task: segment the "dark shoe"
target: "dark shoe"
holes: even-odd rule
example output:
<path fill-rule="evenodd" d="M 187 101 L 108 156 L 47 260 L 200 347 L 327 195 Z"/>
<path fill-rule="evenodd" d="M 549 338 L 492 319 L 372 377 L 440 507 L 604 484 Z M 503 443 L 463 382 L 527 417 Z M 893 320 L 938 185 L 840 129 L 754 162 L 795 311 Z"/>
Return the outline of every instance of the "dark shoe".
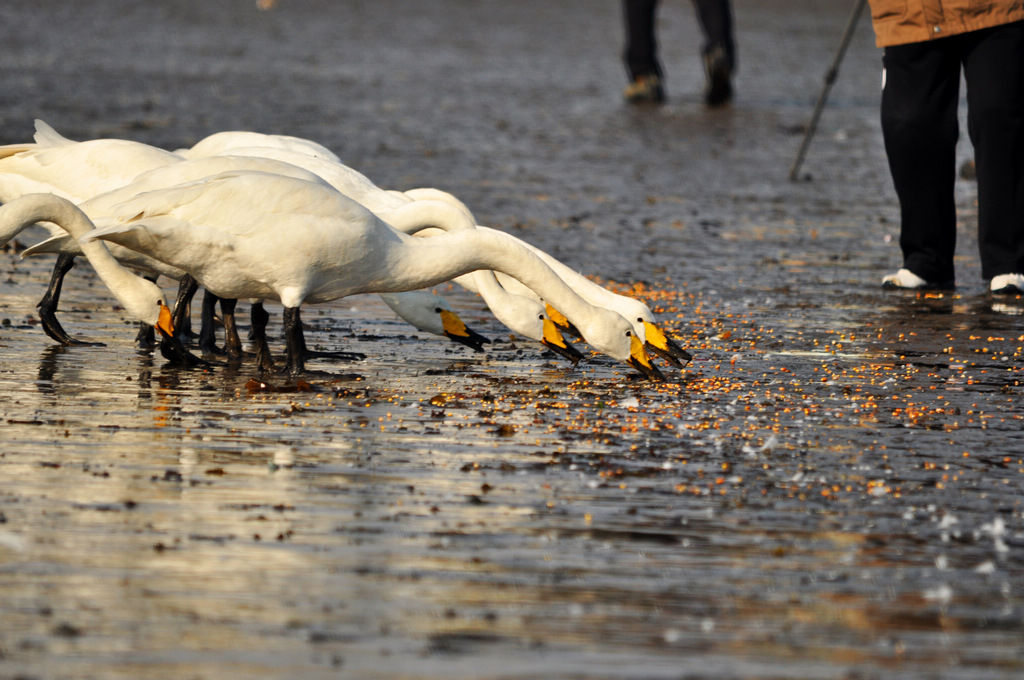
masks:
<path fill-rule="evenodd" d="M 708 52 L 704 54 L 704 64 L 707 82 L 705 92 L 705 103 L 710 107 L 722 107 L 731 101 L 733 92 L 731 83 L 732 71 L 726 51 L 721 47 L 714 47 Z"/>
<path fill-rule="evenodd" d="M 897 272 L 884 277 L 882 283 L 882 288 L 888 290 L 952 290 L 956 287 L 953 281 L 943 282 L 930 282 L 920 277 L 907 269 L 903 268 Z"/>
<path fill-rule="evenodd" d="M 638 76 L 623 90 L 623 95 L 627 102 L 634 104 L 659 104 L 663 103 L 665 99 L 664 90 L 659 77 L 656 75 L 648 75 L 644 76 Z"/>

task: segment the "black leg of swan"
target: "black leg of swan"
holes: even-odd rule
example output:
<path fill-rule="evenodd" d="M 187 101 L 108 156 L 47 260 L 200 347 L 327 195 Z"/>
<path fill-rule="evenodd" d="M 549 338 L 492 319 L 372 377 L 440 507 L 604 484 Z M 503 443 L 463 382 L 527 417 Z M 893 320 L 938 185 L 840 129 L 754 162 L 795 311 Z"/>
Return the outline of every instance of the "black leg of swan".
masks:
<path fill-rule="evenodd" d="M 286 347 L 286 365 L 283 371 L 292 376 L 301 375 L 305 370 L 304 362 L 305 344 L 302 332 L 301 320 L 298 307 L 294 308 L 285 307 L 284 312 L 284 320 Z"/>
<path fill-rule="evenodd" d="M 204 357 L 209 357 L 223 355 L 224 351 L 217 347 L 215 327 L 216 323 L 215 310 L 219 298 L 206 289 L 203 296 L 201 312 L 201 324 L 198 345 Z"/>
<path fill-rule="evenodd" d="M 305 365 L 305 359 L 313 357 L 344 361 L 365 360 L 365 355 L 360 353 L 346 352 L 334 352 L 312 351 L 308 349 L 305 340 L 299 308 L 285 308 L 284 315 L 285 334 L 287 354 L 287 361 L 284 371 L 293 377 L 306 372 Z"/>
<path fill-rule="evenodd" d="M 258 370 L 265 372 L 274 372 L 275 366 L 266 340 L 266 328 L 269 321 L 269 316 L 261 302 L 254 302 L 251 307 L 251 328 L 249 337 L 255 346 Z"/>
<path fill-rule="evenodd" d="M 103 344 L 78 340 L 70 337 L 63 328 L 56 317 L 56 312 L 59 302 L 63 280 L 67 274 L 74 266 L 75 255 L 61 253 L 56 261 L 46 293 L 37 305 L 43 330 L 50 338 L 63 345 L 80 345 L 103 346 Z"/>
<path fill-rule="evenodd" d="M 235 310 L 237 304 L 237 300 L 219 298 L 225 333 L 225 345 L 224 350 L 227 355 L 232 358 L 239 358 L 243 355 L 241 341 L 237 329 Z"/>
<path fill-rule="evenodd" d="M 330 360 L 345 361 L 357 361 L 365 359 L 365 354 L 354 352 L 335 351 L 335 352 L 313 350 L 309 350 L 304 339 L 304 333 L 299 313 L 296 308 L 297 326 L 297 341 L 302 352 L 303 358 L 318 358 Z"/>
<path fill-rule="evenodd" d="M 173 310 L 173 324 L 175 335 L 183 344 L 187 344 L 186 339 L 189 333 L 190 321 L 190 303 L 198 289 L 198 283 L 191 275 L 185 274 L 180 281 L 177 296 Z"/>

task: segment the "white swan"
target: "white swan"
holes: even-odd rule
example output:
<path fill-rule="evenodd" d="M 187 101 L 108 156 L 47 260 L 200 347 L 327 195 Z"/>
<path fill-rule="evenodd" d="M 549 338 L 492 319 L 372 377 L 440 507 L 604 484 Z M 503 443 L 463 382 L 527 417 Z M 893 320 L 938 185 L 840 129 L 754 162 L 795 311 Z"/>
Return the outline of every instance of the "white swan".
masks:
<path fill-rule="evenodd" d="M 585 303 L 531 252 L 520 245 L 481 230 L 461 230 L 423 239 L 401 233 L 349 198 L 321 184 L 275 175 L 254 172 L 231 174 L 136 196 L 117 209 L 120 223 L 92 231 L 83 241 L 99 238 L 133 248 L 191 273 L 202 285 L 220 297 L 274 299 L 284 304 L 290 373 L 304 371 L 298 309 L 304 303 L 323 302 L 362 292 L 393 292 L 428 287 L 476 269 L 503 270 L 560 307 L 596 349 L 633 366 L 649 377 L 661 378 L 629 323 L 617 314 Z M 391 215 L 398 226 L 406 216 L 400 208 Z"/>
<path fill-rule="evenodd" d="M 456 283 L 481 295 L 496 318 L 513 332 L 539 342 L 576 364 L 583 356 L 563 336 L 542 305 L 534 299 L 510 294 L 500 285 L 492 272 L 480 271 L 454 279 Z M 291 149 L 272 146 L 232 147 L 227 154 L 276 159 L 296 165 L 312 172 L 342 193 L 377 214 L 383 215 L 410 203 L 414 200 L 401 192 L 383 190 L 359 172 L 337 161 L 301 153 Z M 475 221 L 468 209 L 450 194 L 436 190 L 422 189 L 419 194 L 420 221 L 410 224 L 403 231 L 443 225 L 448 230 L 475 227 Z"/>
<path fill-rule="evenodd" d="M 119 264 L 103 243 L 90 242 L 82 244 L 82 250 L 100 277 L 127 312 L 138 320 L 152 325 L 168 337 L 174 333 L 169 311 L 163 292 L 156 284 L 133 274 Z M 21 196 L 0 206 L 0 245 L 4 244 L 25 228 L 41 220 L 49 221 L 58 225 L 73 236 L 79 238 L 93 230 L 94 226 L 85 213 L 68 200 L 52 194 L 46 193 Z"/>

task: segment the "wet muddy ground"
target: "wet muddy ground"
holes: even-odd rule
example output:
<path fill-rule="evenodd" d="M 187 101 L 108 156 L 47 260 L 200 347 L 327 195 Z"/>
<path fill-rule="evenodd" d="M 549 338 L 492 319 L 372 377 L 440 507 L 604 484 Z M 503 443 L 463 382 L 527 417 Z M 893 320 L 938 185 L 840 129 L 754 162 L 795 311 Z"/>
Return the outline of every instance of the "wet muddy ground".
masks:
<path fill-rule="evenodd" d="M 0 678 L 1018 678 L 1024 665 L 1024 525 L 1022 521 L 1024 300 L 989 298 L 978 276 L 973 183 L 958 184 L 961 225 L 957 292 L 940 295 L 882 294 L 880 276 L 899 267 L 898 220 L 876 122 L 880 60 L 866 19 L 858 28 L 798 183 L 787 181 L 790 163 L 853 3 L 735 0 L 741 63 L 734 107 L 705 111 L 694 20 L 688 3 L 664 3 L 661 30 L 670 102 L 657 110 L 622 105 L 618 3 L 406 0 L 323 2 L 283 0 L 269 13 L 248 2 L 6 1 L 0 9 L 0 142 L 26 141 L 38 116 L 74 139 L 116 135 L 177 149 L 221 129 L 250 129 L 315 138 L 385 187 L 439 186 L 461 196 L 482 223 L 516 233 L 613 287 L 645 299 L 696 360 L 657 384 L 597 356 L 576 368 L 501 329 L 473 294 L 441 288 L 471 325 L 494 341 L 482 354 L 412 330 L 371 295 L 308 309 L 311 344 L 364 352 L 361 363 L 311 365 L 337 376 L 296 383 L 240 365 L 183 370 L 133 346 L 134 328 L 84 263 L 65 286 L 62 320 L 73 334 L 107 343 L 102 347 L 57 348 L 40 330 L 35 312 L 52 261 L 0 254 Z"/>

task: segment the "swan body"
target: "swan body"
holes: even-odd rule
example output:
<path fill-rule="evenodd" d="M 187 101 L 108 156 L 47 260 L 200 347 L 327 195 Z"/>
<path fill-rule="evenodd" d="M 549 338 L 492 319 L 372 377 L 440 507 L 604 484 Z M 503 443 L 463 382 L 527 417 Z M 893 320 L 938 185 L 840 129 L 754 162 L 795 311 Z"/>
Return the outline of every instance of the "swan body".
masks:
<path fill-rule="evenodd" d="M 119 264 L 103 243 L 90 242 L 82 244 L 82 250 L 100 277 L 127 312 L 137 319 L 154 326 L 168 337 L 174 332 L 163 291 L 153 283 L 133 274 Z M 0 207 L 0 246 L 23 229 L 42 219 L 58 225 L 76 238 L 80 238 L 93 230 L 94 226 L 85 213 L 68 200 L 53 194 L 27 194 L 12 200 Z"/>
<path fill-rule="evenodd" d="M 595 348 L 653 377 L 660 377 L 626 319 L 613 312 L 594 307 L 582 300 L 527 249 L 482 230 L 460 230 L 425 239 L 407 236 L 343 194 L 322 184 L 276 175 L 240 172 L 139 195 L 118 207 L 118 223 L 92 231 L 82 242 L 102 239 L 135 249 L 187 271 L 218 297 L 276 299 L 285 306 L 286 324 L 295 322 L 299 306 L 366 292 L 395 292 L 431 286 L 480 268 L 503 271 L 543 294 L 566 313 Z M 289 365 L 294 373 L 303 369 L 292 327 L 288 329 Z M 390 215 L 397 228 L 417 219 L 416 212 L 397 209 Z"/>

